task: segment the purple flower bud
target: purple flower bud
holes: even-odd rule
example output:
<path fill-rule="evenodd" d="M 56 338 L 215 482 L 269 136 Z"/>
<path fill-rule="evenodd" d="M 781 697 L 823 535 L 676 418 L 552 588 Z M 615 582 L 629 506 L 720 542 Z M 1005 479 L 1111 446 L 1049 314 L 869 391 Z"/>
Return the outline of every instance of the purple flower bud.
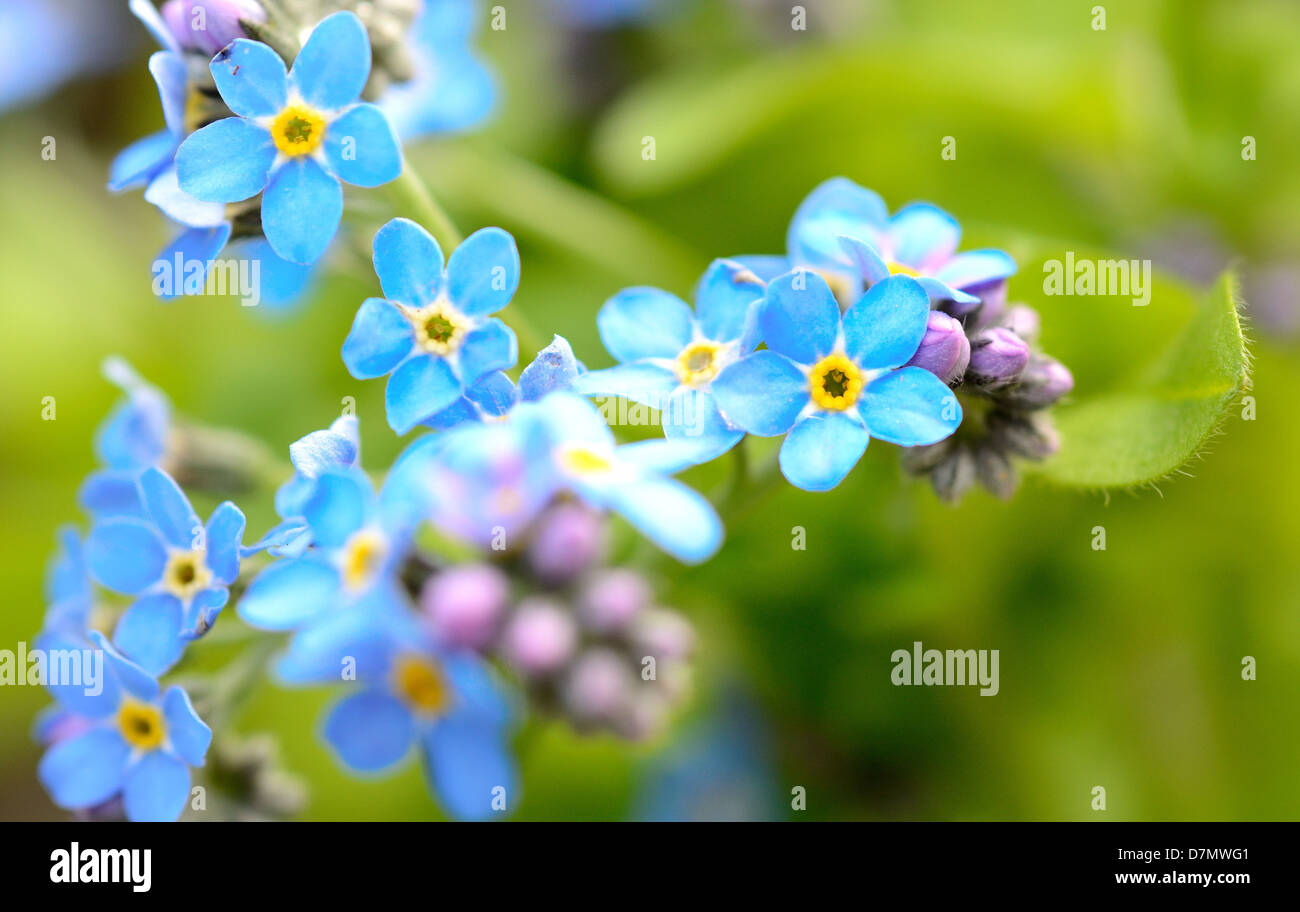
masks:
<path fill-rule="evenodd" d="M 633 571 L 625 570 L 606 570 L 597 575 L 585 585 L 579 597 L 578 610 L 579 618 L 587 628 L 598 633 L 612 633 L 626 628 L 633 619 L 649 606 L 651 597 L 650 587 L 644 579 Z"/>
<path fill-rule="evenodd" d="M 421 605 L 441 642 L 450 647 L 479 649 L 489 642 L 506 607 L 509 591 L 508 581 L 500 569 L 484 564 L 452 567 L 434 575 L 426 582 L 421 593 Z"/>
<path fill-rule="evenodd" d="M 996 389 L 1015 382 L 1028 363 L 1030 355 L 1028 343 L 1010 330 L 999 326 L 978 331 L 970 339 L 971 349 L 967 379 L 981 386 Z"/>
<path fill-rule="evenodd" d="M 998 400 L 1021 409 L 1038 409 L 1050 406 L 1073 389 L 1074 381 L 1071 373 L 1062 363 L 1043 355 L 1034 355 L 1015 385 L 998 393 Z"/>
<path fill-rule="evenodd" d="M 545 598 L 533 597 L 522 601 L 506 627 L 502 645 L 503 656 L 519 671 L 532 675 L 545 675 L 558 669 L 570 659 L 577 643 L 577 629 L 570 613 L 557 603 Z"/>
<path fill-rule="evenodd" d="M 628 703 L 634 678 L 626 658 L 609 649 L 598 648 L 587 651 L 577 658 L 564 684 L 563 699 L 566 710 L 577 720 L 583 722 L 616 721 Z"/>
<path fill-rule="evenodd" d="M 1024 305 L 1016 305 L 1007 311 L 1000 323 L 1023 339 L 1031 342 L 1037 339 L 1041 325 L 1040 317 L 1037 311 L 1031 307 Z"/>
<path fill-rule="evenodd" d="M 164 21 L 182 47 L 199 50 L 210 55 L 215 54 L 232 41 L 247 36 L 239 24 L 241 19 L 259 22 L 266 21 L 266 13 L 256 0 L 167 0 L 160 11 Z"/>
<path fill-rule="evenodd" d="M 642 613 L 635 624 L 633 635 L 635 647 L 656 658 L 657 662 L 687 657 L 694 647 L 695 637 L 694 629 L 686 619 L 675 612 L 664 609 L 651 609 Z"/>
<path fill-rule="evenodd" d="M 529 567 L 544 584 L 555 586 L 569 582 L 595 563 L 603 551 L 605 526 L 600 515 L 582 505 L 574 503 L 564 503 L 551 508 L 540 518 L 535 536 L 528 550 Z"/>
<path fill-rule="evenodd" d="M 932 311 L 928 316 L 926 332 L 917 350 L 907 365 L 921 367 L 937 376 L 946 383 L 954 383 L 962 377 L 970 360 L 971 348 L 961 323 L 952 317 L 938 311 Z"/>

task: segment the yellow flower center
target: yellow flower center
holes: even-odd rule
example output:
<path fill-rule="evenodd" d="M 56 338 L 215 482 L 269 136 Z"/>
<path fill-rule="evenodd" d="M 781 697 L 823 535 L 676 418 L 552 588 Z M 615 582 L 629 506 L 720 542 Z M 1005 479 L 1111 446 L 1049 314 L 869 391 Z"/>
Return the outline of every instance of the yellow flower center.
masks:
<path fill-rule="evenodd" d="M 891 275 L 902 275 L 917 278 L 921 277 L 922 273 L 904 264 L 894 261 L 889 261 L 886 265 Z"/>
<path fill-rule="evenodd" d="M 361 529 L 349 537 L 342 550 L 341 573 L 345 588 L 354 591 L 361 589 L 371 580 L 383 559 L 387 546 L 384 537 L 377 531 L 370 529 Z"/>
<path fill-rule="evenodd" d="M 448 302 L 440 299 L 428 307 L 407 313 L 414 328 L 417 341 L 424 349 L 432 353 L 444 356 L 458 349 L 468 329 L 468 320 Z"/>
<path fill-rule="evenodd" d="M 559 451 L 558 458 L 562 468 L 574 475 L 592 475 L 609 471 L 612 467 L 611 461 L 604 455 L 592 449 L 579 446 L 568 446 Z"/>
<path fill-rule="evenodd" d="M 416 656 L 404 656 L 397 660 L 394 667 L 394 688 L 397 694 L 416 710 L 426 713 L 438 713 L 447 707 L 450 695 L 444 678 L 439 669 L 426 659 Z"/>
<path fill-rule="evenodd" d="M 831 410 L 844 410 L 852 406 L 857 399 L 864 385 L 862 370 L 848 358 L 840 354 L 834 354 L 826 357 L 812 368 L 809 377 L 811 397 L 820 408 Z"/>
<path fill-rule="evenodd" d="M 309 154 L 316 150 L 324 138 L 326 127 L 325 118 L 314 109 L 301 103 L 287 105 L 276 117 L 270 130 L 275 144 L 280 152 L 292 158 Z"/>
<path fill-rule="evenodd" d="M 122 736 L 131 746 L 147 751 L 160 747 L 164 739 L 166 730 L 162 715 L 158 709 L 151 705 L 127 699 L 123 702 L 118 712 L 117 722 Z"/>
<path fill-rule="evenodd" d="M 679 354 L 676 367 L 680 381 L 684 384 L 695 388 L 705 386 L 715 378 L 721 369 L 720 356 L 724 346 L 720 343 L 712 341 L 702 341 L 690 344 Z"/>
<path fill-rule="evenodd" d="M 206 567 L 204 551 L 199 550 L 192 551 L 175 551 L 169 557 L 163 573 L 163 583 L 166 590 L 184 602 L 188 602 L 193 595 L 210 585 L 212 577 L 211 571 Z"/>

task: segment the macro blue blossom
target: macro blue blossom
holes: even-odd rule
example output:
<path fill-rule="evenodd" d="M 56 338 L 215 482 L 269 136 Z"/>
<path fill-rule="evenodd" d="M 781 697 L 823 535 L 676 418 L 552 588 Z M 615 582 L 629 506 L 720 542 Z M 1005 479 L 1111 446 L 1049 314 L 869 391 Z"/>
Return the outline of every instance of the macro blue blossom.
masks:
<path fill-rule="evenodd" d="M 187 643 L 209 630 L 229 597 L 228 587 L 238 577 L 245 515 L 228 500 L 217 506 L 205 527 L 177 484 L 161 469 L 149 468 L 139 475 L 138 488 L 145 517 L 115 516 L 97 521 L 85 543 L 86 562 L 94 579 L 106 588 L 137 597 L 118 622 L 113 641 L 119 649 L 151 674 L 160 675 L 179 659 Z"/>
<path fill-rule="evenodd" d="M 44 592 L 47 607 L 43 626 L 49 629 L 81 632 L 86 629 L 93 606 L 93 589 L 85 554 L 84 544 L 77 529 L 71 526 L 64 526 L 58 530 L 59 549 L 47 568 Z"/>
<path fill-rule="evenodd" d="M 400 513 L 392 510 L 376 495 L 366 475 L 360 469 L 325 465 L 315 476 L 309 493 L 298 506 L 307 525 L 311 548 L 270 565 L 251 582 L 236 608 L 240 617 L 249 625 L 268 630 L 292 630 L 307 626 L 345 608 L 351 611 L 386 611 L 400 606 L 404 600 L 395 572 L 404 555 L 408 534 Z"/>
<path fill-rule="evenodd" d="M 162 392 L 141 378 L 130 365 L 121 358 L 112 357 L 105 360 L 102 368 L 104 376 L 124 391 L 127 398 L 115 406 L 96 432 L 94 442 L 96 455 L 103 468 L 90 474 L 79 491 L 79 501 L 84 508 L 97 517 L 145 515 L 137 483 L 140 470 L 163 463 L 172 429 L 171 403 Z"/>
<path fill-rule="evenodd" d="M 521 262 L 512 236 L 498 228 L 484 228 L 467 237 L 444 265 L 442 250 L 432 236 L 413 221 L 398 218 L 386 223 L 374 236 L 373 263 L 386 298 L 369 298 L 361 305 L 341 352 L 351 375 L 362 380 L 390 374 L 385 395 L 388 424 L 401 435 L 459 401 L 484 375 L 514 366 L 519 352 L 514 332 L 492 314 L 506 306 L 518 288 Z"/>
<path fill-rule="evenodd" d="M 410 80 L 389 86 L 378 102 L 399 137 L 406 142 L 431 134 L 460 131 L 480 125 L 492 112 L 496 103 L 497 89 L 492 75 L 473 49 L 471 42 L 476 27 L 486 15 L 476 0 L 426 0 L 411 27 L 408 38 L 414 72 Z"/>
<path fill-rule="evenodd" d="M 261 219 L 263 233 L 276 254 L 294 263 L 311 264 L 321 256 L 336 232 L 344 208 L 341 181 L 365 187 L 379 186 L 397 178 L 402 170 L 401 150 L 385 115 L 373 104 L 357 102 L 370 74 L 371 50 L 365 28 L 354 14 L 345 11 L 328 16 L 312 31 L 290 70 L 268 45 L 246 39 L 235 40 L 212 59 L 210 69 L 220 95 L 236 116 L 216 121 L 188 136 L 175 154 L 179 188 L 199 200 L 231 204 L 262 194 Z"/>
<path fill-rule="evenodd" d="M 788 228 L 786 257 L 737 257 L 768 281 L 798 266 L 818 270 L 845 304 L 856 300 L 863 290 L 893 274 L 913 277 L 923 286 L 932 305 L 944 308 L 959 316 L 973 309 L 987 293 L 993 292 L 1018 269 L 1013 259 L 1001 250 L 981 249 L 956 253 L 961 231 L 955 218 L 930 203 L 909 203 L 891 217 L 880 195 L 839 176 L 826 181 L 813 190 L 799 206 Z"/>
<path fill-rule="evenodd" d="M 502 371 L 494 371 L 484 375 L 465 391 L 460 400 L 421 423 L 438 430 L 445 430 L 467 421 L 480 422 L 501 418 L 520 401 L 534 401 L 553 391 L 571 388 L 577 379 L 587 368 L 575 358 L 568 340 L 558 335 L 522 370 L 518 386 Z"/>
<path fill-rule="evenodd" d="M 89 639 L 104 657 L 103 687 L 97 694 L 82 693 L 76 703 L 46 714 L 41 731 L 50 746 L 38 765 L 38 777 L 57 806 L 72 810 L 92 808 L 120 796 L 126 817 L 132 821 L 171 821 L 179 817 L 190 795 L 190 766 L 202 766 L 212 737 L 210 728 L 197 716 L 186 691 L 175 685 L 162 694 L 156 678 L 115 650 L 98 632 L 92 632 Z"/>
<path fill-rule="evenodd" d="M 712 385 L 723 414 L 746 431 L 761 436 L 786 435 L 779 454 L 780 469 L 792 484 L 809 491 L 826 491 L 838 485 L 858 461 L 872 436 L 902 446 L 929 445 L 950 435 L 962 421 L 961 407 L 947 385 L 922 367 L 902 367 L 916 352 L 926 331 L 930 303 L 923 287 L 911 277 L 893 275 L 872 286 L 842 317 L 833 290 L 818 273 L 799 269 L 770 282 L 759 319 L 767 347 L 726 368 Z"/>
<path fill-rule="evenodd" d="M 758 313 L 766 285 L 749 269 L 734 261 L 715 260 L 698 283 L 695 312 L 676 296 L 656 288 L 638 287 L 624 289 L 604 304 L 596 319 L 605 348 L 621 362 L 617 367 L 585 373 L 576 383 L 575 391 L 592 396 L 620 396 L 660 410 L 665 434 L 670 437 L 714 437 L 718 444 L 702 453 L 702 462 L 715 457 L 736 444 L 745 434 L 720 414 L 711 391 L 712 380 L 727 366 L 753 351 L 760 341 Z"/>

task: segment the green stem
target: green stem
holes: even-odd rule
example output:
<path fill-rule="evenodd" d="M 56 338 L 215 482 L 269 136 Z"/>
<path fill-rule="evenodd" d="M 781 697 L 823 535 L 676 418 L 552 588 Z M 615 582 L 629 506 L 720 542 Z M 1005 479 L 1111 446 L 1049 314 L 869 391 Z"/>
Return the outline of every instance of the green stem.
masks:
<path fill-rule="evenodd" d="M 390 186 L 393 197 L 399 211 L 418 222 L 433 234 L 447 257 L 460 244 L 463 238 L 450 218 L 438 203 L 424 181 L 414 169 L 404 162 L 402 173 Z"/>

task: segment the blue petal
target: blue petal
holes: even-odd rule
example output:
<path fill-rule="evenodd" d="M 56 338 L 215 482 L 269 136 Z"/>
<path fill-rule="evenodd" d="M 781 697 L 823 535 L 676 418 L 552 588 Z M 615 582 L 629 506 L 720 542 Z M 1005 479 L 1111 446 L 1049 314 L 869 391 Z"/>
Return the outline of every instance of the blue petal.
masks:
<path fill-rule="evenodd" d="M 340 179 L 350 184 L 365 187 L 376 187 L 396 179 L 402 172 L 402 155 L 396 136 L 381 110 L 373 104 L 357 104 L 330 124 L 324 140 L 324 151 L 331 168 Z"/>
<path fill-rule="evenodd" d="M 880 196 L 846 178 L 838 177 L 826 181 L 813 190 L 799 206 L 791 222 L 787 237 L 787 251 L 796 264 L 826 267 L 844 263 L 844 256 L 838 240 L 842 236 L 854 237 L 875 243 L 887 226 L 887 210 Z"/>
<path fill-rule="evenodd" d="M 159 11 L 158 7 L 148 0 L 129 0 L 129 9 L 146 28 L 163 49 L 179 55 L 182 51 L 177 39 L 166 24 Z"/>
<path fill-rule="evenodd" d="M 430 728 L 423 739 L 425 768 L 432 789 L 449 814 L 459 819 L 474 820 L 487 818 L 494 813 L 492 806 L 498 788 L 503 789 L 507 810 L 515 807 L 518 801 L 516 772 L 503 735 L 499 728 L 469 714 L 454 714 L 440 720 Z"/>
<path fill-rule="evenodd" d="M 153 528 L 140 521 L 127 518 L 113 518 L 97 524 L 91 531 L 86 544 L 86 560 L 91 573 L 103 586 L 131 595 L 141 591 L 160 581 L 167 557 L 163 544 Z"/>
<path fill-rule="evenodd" d="M 60 683 L 52 683 L 52 679 L 47 679 L 46 688 L 61 706 L 77 716 L 89 719 L 98 719 L 114 714 L 120 700 L 121 690 L 116 672 L 107 655 L 102 665 L 96 669 L 96 660 L 93 652 L 94 640 L 88 645 L 86 638 L 77 631 L 52 630 L 48 629 L 38 635 L 34 645 L 45 652 L 49 663 L 61 663 L 60 653 L 78 654 L 82 657 L 81 676 L 73 675 L 67 680 L 60 679 Z M 92 675 L 98 679 L 92 683 L 89 679 Z"/>
<path fill-rule="evenodd" d="M 511 722 L 514 712 L 500 681 L 490 665 L 472 651 L 461 651 L 444 655 L 440 667 L 450 681 L 456 696 L 456 715 L 469 719 L 476 719 L 488 726 L 503 727 Z"/>
<path fill-rule="evenodd" d="M 181 189 L 201 200 L 228 203 L 249 199 L 265 189 L 277 153 L 269 131 L 237 116 L 219 120 L 200 129 L 185 139 L 176 153 L 176 165 Z"/>
<path fill-rule="evenodd" d="M 423 420 L 449 406 L 461 396 L 462 385 L 445 359 L 427 354 L 418 354 L 403 363 L 393 372 L 387 384 L 385 398 L 388 423 L 397 434 L 406 434 Z"/>
<path fill-rule="evenodd" d="M 103 471 L 90 474 L 78 492 L 78 503 L 96 518 L 100 519 L 118 516 L 145 519 L 146 515 L 141 501 L 135 473 L 126 472 Z"/>
<path fill-rule="evenodd" d="M 241 38 L 234 41 L 216 54 L 210 62 L 209 69 L 222 99 L 235 115 L 248 118 L 275 116 L 286 107 L 288 95 L 287 73 L 284 62 L 276 52 L 264 43 Z"/>
<path fill-rule="evenodd" d="M 476 422 L 481 420 L 482 416 L 474 402 L 466 395 L 459 399 L 450 406 L 436 413 L 421 423 L 436 430 L 446 430 L 468 422 Z"/>
<path fill-rule="evenodd" d="M 674 391 L 668 402 L 668 407 L 659 416 L 666 436 L 670 438 L 697 438 L 703 436 L 715 436 L 732 437 L 736 434 L 743 436 L 743 432 L 727 421 L 720 411 L 715 397 L 710 390 L 699 390 L 683 386 Z"/>
<path fill-rule="evenodd" d="M 761 350 L 727 367 L 711 382 L 711 391 L 724 416 L 733 424 L 759 436 L 774 436 L 785 433 L 793 424 L 800 412 L 811 400 L 808 381 L 803 372 L 787 358 L 773 351 Z"/>
<path fill-rule="evenodd" d="M 726 258 L 732 261 L 738 263 L 751 271 L 762 281 L 766 283 L 787 272 L 794 268 L 788 257 L 772 255 L 739 255 Z"/>
<path fill-rule="evenodd" d="M 311 432 L 290 445 L 290 459 L 297 472 L 313 478 L 330 469 L 352 467 L 358 464 L 360 454 L 359 423 L 354 415 L 345 415 L 334 421 L 329 429 Z"/>
<path fill-rule="evenodd" d="M 184 56 L 165 51 L 155 52 L 149 59 L 148 66 L 157 86 L 166 124 L 169 131 L 177 141 L 187 133 L 185 114 L 188 88 L 188 67 Z"/>
<path fill-rule="evenodd" d="M 858 276 L 869 286 L 888 278 L 891 274 L 888 265 L 874 246 L 857 238 L 841 237 L 840 241 L 842 248 L 849 258 Z"/>
<path fill-rule="evenodd" d="M 339 601 L 341 581 L 338 569 L 315 555 L 275 562 L 255 578 L 237 605 L 237 614 L 249 625 L 266 630 L 291 630 L 332 608 Z"/>
<path fill-rule="evenodd" d="M 860 459 L 869 442 L 868 432 L 856 417 L 843 412 L 818 412 L 796 423 L 783 443 L 779 455 L 779 463 L 783 474 L 794 485 L 807 491 L 827 491 L 837 486 Z"/>
<path fill-rule="evenodd" d="M 960 225 L 951 215 L 938 207 L 928 203 L 913 203 L 902 208 L 891 218 L 888 232 L 892 245 L 892 256 L 896 262 L 907 265 L 928 274 L 947 261 L 956 250 L 961 234 Z"/>
<path fill-rule="evenodd" d="M 585 368 L 575 357 L 571 346 L 565 337 L 555 335 L 551 343 L 539 352 L 531 363 L 524 368 L 519 377 L 518 388 L 520 397 L 526 401 L 534 401 L 553 391 L 570 388 Z"/>
<path fill-rule="evenodd" d="M 346 697 L 331 710 L 324 725 L 323 734 L 345 765 L 365 773 L 380 770 L 399 762 L 409 750 L 414 739 L 414 720 L 410 711 L 394 697 L 379 691 L 367 691 Z"/>
<path fill-rule="evenodd" d="M 190 795 L 190 770 L 181 759 L 162 750 L 154 750 L 141 757 L 126 773 L 122 785 L 124 809 L 128 820 L 135 822 L 168 822 L 176 820 L 182 814 Z"/>
<path fill-rule="evenodd" d="M 307 264 L 315 262 L 325 251 L 336 232 L 341 219 L 343 204 L 342 188 L 338 180 L 327 172 L 311 157 L 286 162 L 273 175 L 264 195 L 262 205 L 262 228 L 276 254 L 294 263 Z"/>
<path fill-rule="evenodd" d="M 571 392 L 559 392 L 546 397 L 537 404 L 537 413 L 555 441 L 573 444 L 588 444 L 597 448 L 612 447 L 614 440 L 613 433 L 599 411 L 591 402 Z"/>
<path fill-rule="evenodd" d="M 457 354 L 457 367 L 463 384 L 468 387 L 481 377 L 491 372 L 511 368 L 516 364 L 518 357 L 518 344 L 514 333 L 499 319 L 491 318 L 467 334 Z"/>
<path fill-rule="evenodd" d="M 259 302 L 265 310 L 272 313 L 289 311 L 304 298 L 316 273 L 311 266 L 291 262 L 277 255 L 265 237 L 243 239 L 238 243 L 240 255 L 255 265 L 258 270 L 260 295 Z"/>
<path fill-rule="evenodd" d="M 933 277 L 956 289 L 961 289 L 1009 277 L 1017 272 L 1017 264 L 1006 252 L 994 249 L 981 249 L 959 253 L 935 272 Z"/>
<path fill-rule="evenodd" d="M 509 412 L 518 401 L 519 392 L 514 383 L 503 372 L 495 371 L 482 376 L 466 390 L 466 397 L 476 405 L 485 415 L 499 417 Z"/>
<path fill-rule="evenodd" d="M 166 690 L 163 701 L 163 709 L 169 737 L 173 748 L 180 757 L 191 766 L 202 766 L 212 739 L 212 732 L 209 726 L 199 718 L 186 691 L 177 685 Z"/>
<path fill-rule="evenodd" d="M 882 375 L 867 385 L 859 404 L 859 411 L 871 436 L 903 446 L 928 445 L 948 437 L 961 424 L 962 410 L 951 390 L 933 374 L 919 367 L 906 367 Z"/>
<path fill-rule="evenodd" d="M 330 110 L 337 110 L 355 101 L 360 95 L 368 79 L 371 66 L 371 47 L 365 28 L 354 13 L 343 11 L 328 16 L 317 25 L 296 57 L 289 78 L 308 104 Z"/>
<path fill-rule="evenodd" d="M 48 601 L 57 602 L 66 599 L 86 599 L 91 595 L 81 538 L 75 526 L 61 526 L 57 532 L 59 550 L 48 568 L 44 592 Z"/>
<path fill-rule="evenodd" d="M 619 447 L 617 451 L 619 458 L 642 469 L 662 474 L 674 474 L 691 467 L 712 461 L 730 449 L 745 436 L 744 431 L 733 431 L 692 436 L 670 436 L 664 439 L 653 439 L 631 443 Z"/>
<path fill-rule="evenodd" d="M 705 338 L 720 341 L 740 340 L 764 296 L 765 283 L 747 268 L 733 261 L 719 259 L 712 263 L 701 280 L 696 297 L 696 312 L 701 332 Z"/>
<path fill-rule="evenodd" d="M 314 540 L 318 545 L 328 548 L 340 548 L 365 522 L 373 493 L 358 475 L 332 470 L 319 476 L 312 495 L 303 506 L 303 515 L 312 529 Z"/>
<path fill-rule="evenodd" d="M 618 396 L 658 409 L 666 409 L 670 395 L 679 385 L 679 380 L 672 370 L 648 361 L 631 361 L 608 369 L 588 372 L 578 376 L 570 388 L 581 395 L 601 397 Z"/>
<path fill-rule="evenodd" d="M 58 743 L 49 749 L 42 758 L 38 767 L 38 777 L 56 805 L 67 809 L 84 808 L 104 802 L 118 792 L 122 783 L 123 769 L 130 752 L 125 740 L 113 728 L 95 728 L 85 733 Z"/>
<path fill-rule="evenodd" d="M 721 544 L 723 533 L 721 521 L 708 501 L 699 493 L 675 480 L 650 477 L 646 479 L 619 483 L 606 493 L 608 504 L 643 534 L 666 552 L 686 563 L 699 563 L 713 555 Z"/>
<path fill-rule="evenodd" d="M 808 270 L 797 270 L 773 280 L 768 286 L 759 319 L 763 339 L 770 349 L 798 363 L 813 364 L 830 353 L 835 344 L 840 325 L 840 311 L 835 297 L 823 276 Z"/>
<path fill-rule="evenodd" d="M 104 653 L 106 663 L 119 683 L 134 696 L 141 700 L 150 701 L 156 698 L 159 688 L 157 680 L 136 663 L 124 656 L 98 631 L 92 630 L 88 636 L 93 646 Z"/>
<path fill-rule="evenodd" d="M 110 168 L 108 190 L 118 192 L 145 184 L 172 159 L 178 144 L 176 138 L 169 131 L 165 130 L 136 141 L 125 148 L 116 156 Z"/>
<path fill-rule="evenodd" d="M 180 637 L 187 642 L 202 637 L 214 626 L 219 615 L 229 599 L 229 590 L 222 586 L 202 590 L 195 594 L 188 604 L 184 617 Z"/>
<path fill-rule="evenodd" d="M 442 251 L 434 238 L 425 229 L 409 219 L 398 218 L 389 221 L 376 233 L 373 243 L 373 264 L 386 298 L 414 308 L 422 307 L 437 298 L 444 284 Z"/>
<path fill-rule="evenodd" d="M 603 305 L 596 319 L 601 338 L 607 350 L 619 361 L 629 361 L 647 358 L 675 358 L 692 340 L 694 332 L 694 319 L 688 306 L 674 295 L 653 287 L 633 287 L 622 290 Z"/>
<path fill-rule="evenodd" d="M 181 636 L 183 621 L 183 608 L 179 600 L 173 595 L 162 593 L 144 596 L 129 607 L 118 622 L 113 639 L 114 645 L 128 658 L 154 677 L 164 674 L 179 659 L 184 649 L 185 643 Z"/>
<path fill-rule="evenodd" d="M 241 510 L 233 502 L 226 501 L 219 505 L 211 516 L 206 528 L 206 562 L 217 580 L 226 585 L 233 583 L 239 573 L 242 539 L 247 521 Z"/>
<path fill-rule="evenodd" d="M 861 367 L 870 370 L 897 367 L 907 362 L 917 350 L 925 333 L 930 309 L 929 298 L 920 284 L 910 277 L 897 274 L 873 285 L 843 316 L 843 335 L 846 355 Z"/>
<path fill-rule="evenodd" d="M 485 120 L 495 107 L 497 92 L 494 78 L 483 62 L 461 48 L 429 50 L 416 45 L 416 75 L 413 80 L 389 87 L 379 101 L 399 135 L 409 141 L 428 134 L 464 130 L 477 126 Z"/>
<path fill-rule="evenodd" d="M 469 316 L 480 316 L 497 312 L 508 304 L 518 288 L 520 277 L 520 258 L 514 239 L 510 234 L 499 228 L 490 227 L 476 231 L 463 241 L 452 254 L 447 264 L 447 283 L 449 297 L 457 309 Z"/>
<path fill-rule="evenodd" d="M 980 303 L 980 297 L 955 289 L 936 279 L 926 276 L 917 279 L 928 295 L 932 307 L 937 307 L 947 302 L 953 302 L 962 306 L 962 312 L 969 310 Z"/>
<path fill-rule="evenodd" d="M 206 286 L 207 272 L 210 263 L 223 248 L 231 233 L 231 223 L 226 222 L 211 228 L 191 228 L 184 231 L 160 252 L 152 267 L 154 274 L 154 291 L 165 301 L 187 294 L 201 294 Z M 194 263 L 200 264 L 201 270 L 192 278 Z"/>
<path fill-rule="evenodd" d="M 144 195 L 146 201 L 155 206 L 171 219 L 189 227 L 215 227 L 227 222 L 226 203 L 202 201 L 181 189 L 176 168 L 170 163 L 150 181 Z"/>
<path fill-rule="evenodd" d="M 168 545 L 180 549 L 195 550 L 203 545 L 203 526 L 184 493 L 172 478 L 158 468 L 149 468 L 142 473 L 139 483 L 145 507 Z"/>
<path fill-rule="evenodd" d="M 287 650 L 280 658 L 275 667 L 276 677 L 283 683 L 293 685 L 339 682 L 346 660 L 350 660 L 358 680 L 381 680 L 390 668 L 394 650 L 394 643 L 389 633 L 387 619 L 391 608 L 406 610 L 399 599 L 392 599 L 393 605 L 387 607 L 382 603 L 386 595 L 379 586 L 375 596 L 369 597 L 364 602 L 322 617 L 294 635 Z"/>
<path fill-rule="evenodd" d="M 390 373 L 408 354 L 414 342 L 414 333 L 410 322 L 395 305 L 385 299 L 371 298 L 363 302 L 357 313 L 348 336 L 343 344 L 342 358 L 352 376 L 358 379 L 370 379 Z"/>

